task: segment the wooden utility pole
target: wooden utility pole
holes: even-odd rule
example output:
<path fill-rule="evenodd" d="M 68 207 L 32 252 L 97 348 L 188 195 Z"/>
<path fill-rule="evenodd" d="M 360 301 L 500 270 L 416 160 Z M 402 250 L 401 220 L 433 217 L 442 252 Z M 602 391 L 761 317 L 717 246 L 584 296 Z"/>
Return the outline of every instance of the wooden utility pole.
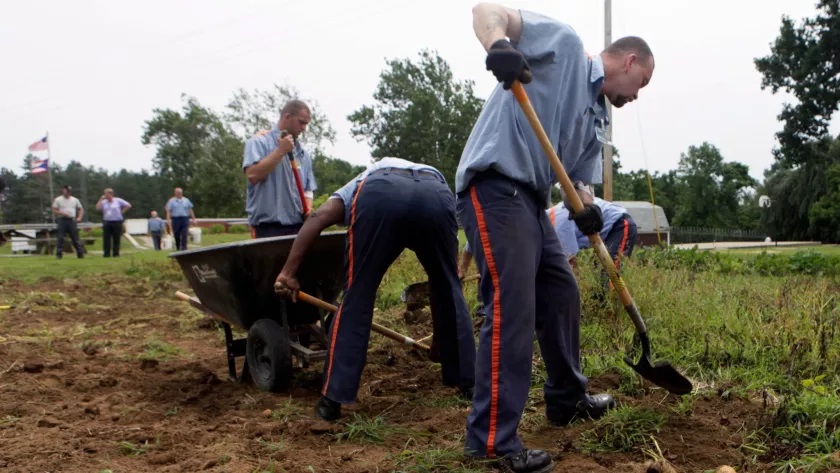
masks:
<path fill-rule="evenodd" d="M 604 200 L 609 201 L 613 201 L 613 149 L 611 144 L 605 144 L 603 148 L 604 159 L 603 170 L 603 176 Z M 605 0 L 605 48 L 611 44 L 611 0 Z M 606 100 L 607 114 L 609 120 L 609 124 L 605 130 L 605 134 L 608 142 L 612 143 L 612 130 L 613 126 L 612 107 L 608 99 Z"/>

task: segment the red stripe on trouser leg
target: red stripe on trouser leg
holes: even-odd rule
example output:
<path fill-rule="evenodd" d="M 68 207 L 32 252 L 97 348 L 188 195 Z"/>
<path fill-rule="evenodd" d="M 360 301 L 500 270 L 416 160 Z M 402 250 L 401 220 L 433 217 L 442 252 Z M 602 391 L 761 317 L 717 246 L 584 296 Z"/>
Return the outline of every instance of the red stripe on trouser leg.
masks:
<path fill-rule="evenodd" d="M 348 257 L 347 290 L 349 290 L 353 280 L 354 263 L 353 254 L 354 248 L 353 231 L 353 227 L 356 217 L 356 203 L 363 187 L 364 179 L 359 184 L 352 202 L 350 211 L 351 215 L 350 224 L 347 232 L 348 244 Z M 340 324 L 340 319 L 344 305 L 343 300 L 335 315 L 329 349 L 327 373 L 322 390 L 322 395 L 326 396 L 333 364 L 335 345 Z"/>
<path fill-rule="evenodd" d="M 470 191 L 471 198 L 476 215 L 476 219 L 483 250 L 494 290 L 493 307 L 493 320 L 491 350 L 491 391 L 489 424 L 487 442 L 487 457 L 491 458 L 495 456 L 494 450 L 497 425 L 499 393 L 499 376 L 501 329 L 501 316 L 500 287 L 499 276 L 492 250 L 486 223 L 481 206 L 474 186 Z"/>

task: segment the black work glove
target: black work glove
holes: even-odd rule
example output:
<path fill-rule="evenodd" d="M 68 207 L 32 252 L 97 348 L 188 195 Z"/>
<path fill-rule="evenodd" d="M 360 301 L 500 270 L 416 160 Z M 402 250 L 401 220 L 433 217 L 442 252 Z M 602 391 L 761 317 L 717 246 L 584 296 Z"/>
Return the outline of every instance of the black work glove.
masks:
<path fill-rule="evenodd" d="M 524 84 L 531 82 L 530 68 L 525 58 L 520 51 L 516 50 L 508 40 L 504 39 L 500 39 L 494 43 L 489 50 L 486 60 L 486 69 L 491 71 L 499 82 L 503 82 L 503 88 L 506 90 L 510 89 L 514 80 L 518 80 Z"/>
<path fill-rule="evenodd" d="M 585 235 L 589 235 L 598 233 L 602 230 L 603 226 L 602 211 L 597 205 L 589 203 L 591 204 L 584 204 L 584 209 L 580 212 L 569 211 L 569 219 L 574 221 L 580 231 Z"/>

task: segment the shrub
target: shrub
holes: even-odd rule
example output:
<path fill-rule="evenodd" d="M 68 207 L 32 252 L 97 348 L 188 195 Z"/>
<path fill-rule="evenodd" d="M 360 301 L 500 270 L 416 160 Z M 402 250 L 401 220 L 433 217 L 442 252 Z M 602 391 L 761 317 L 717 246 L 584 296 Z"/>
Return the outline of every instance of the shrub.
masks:
<path fill-rule="evenodd" d="M 249 233 L 250 229 L 247 225 L 243 225 L 237 224 L 235 225 L 231 225 L 228 229 L 228 233 L 235 234 L 240 234 Z"/>
<path fill-rule="evenodd" d="M 208 228 L 208 233 L 213 234 L 220 234 L 225 233 L 225 226 L 221 224 L 214 224 Z"/>

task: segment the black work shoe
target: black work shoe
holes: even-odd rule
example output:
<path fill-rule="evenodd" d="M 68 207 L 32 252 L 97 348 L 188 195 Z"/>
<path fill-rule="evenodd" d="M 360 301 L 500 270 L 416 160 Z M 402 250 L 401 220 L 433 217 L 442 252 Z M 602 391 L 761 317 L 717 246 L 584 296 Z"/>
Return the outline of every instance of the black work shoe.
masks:
<path fill-rule="evenodd" d="M 315 409 L 316 415 L 323 420 L 332 421 L 338 420 L 341 416 L 341 404 L 337 402 L 333 401 L 323 395 L 316 404 Z"/>
<path fill-rule="evenodd" d="M 501 460 L 499 465 L 504 472 L 513 473 L 547 473 L 554 470 L 554 464 L 550 456 L 547 452 L 541 450 L 523 449 L 519 453 L 512 455 L 508 455 Z"/>
<path fill-rule="evenodd" d="M 604 393 L 592 396 L 586 394 L 586 399 L 579 402 L 574 409 L 570 409 L 565 411 L 558 411 L 547 413 L 548 420 L 555 426 L 563 426 L 567 425 L 576 419 L 597 419 L 603 416 L 608 410 L 616 407 L 615 401 L 611 395 Z"/>

